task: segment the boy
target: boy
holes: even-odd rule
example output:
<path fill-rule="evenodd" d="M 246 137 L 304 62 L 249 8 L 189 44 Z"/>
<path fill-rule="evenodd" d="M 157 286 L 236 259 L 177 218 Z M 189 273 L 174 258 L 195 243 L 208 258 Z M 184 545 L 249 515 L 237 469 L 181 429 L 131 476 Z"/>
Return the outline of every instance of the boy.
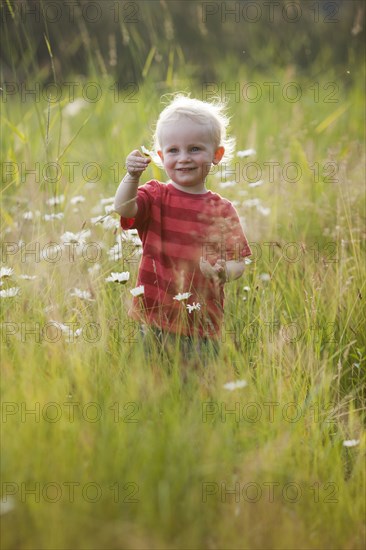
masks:
<path fill-rule="evenodd" d="M 136 149 L 129 154 L 126 160 L 127 173 L 120 184 L 115 195 L 114 207 L 121 217 L 122 229 L 137 228 L 143 247 L 143 253 L 139 271 L 137 285 L 144 285 L 143 297 L 134 297 L 129 315 L 140 322 L 148 325 L 161 336 L 184 335 L 184 342 L 194 343 L 199 352 L 211 341 L 217 343 L 220 337 L 224 303 L 224 284 L 241 276 L 244 270 L 244 260 L 251 252 L 236 211 L 231 202 L 206 189 L 205 181 L 212 165 L 217 165 L 226 155 L 228 159 L 234 146 L 234 140 L 227 138 L 226 131 L 229 121 L 225 114 L 223 105 L 204 102 L 178 94 L 159 116 L 154 137 L 154 147 L 160 161 L 170 179 L 167 185 L 153 180 L 138 188 L 139 179 L 151 160 Z"/>

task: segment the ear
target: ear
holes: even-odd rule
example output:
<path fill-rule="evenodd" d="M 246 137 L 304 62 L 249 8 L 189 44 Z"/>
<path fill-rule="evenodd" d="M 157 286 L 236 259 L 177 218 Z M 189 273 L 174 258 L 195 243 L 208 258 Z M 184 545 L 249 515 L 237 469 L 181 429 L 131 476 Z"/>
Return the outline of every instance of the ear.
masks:
<path fill-rule="evenodd" d="M 164 159 L 163 154 L 161 150 L 158 150 L 157 152 L 161 160 L 164 161 Z"/>
<path fill-rule="evenodd" d="M 214 158 L 212 162 L 213 162 L 214 165 L 218 164 L 221 160 L 224 154 L 225 150 L 223 146 L 221 146 L 217 148 L 214 154 Z"/>

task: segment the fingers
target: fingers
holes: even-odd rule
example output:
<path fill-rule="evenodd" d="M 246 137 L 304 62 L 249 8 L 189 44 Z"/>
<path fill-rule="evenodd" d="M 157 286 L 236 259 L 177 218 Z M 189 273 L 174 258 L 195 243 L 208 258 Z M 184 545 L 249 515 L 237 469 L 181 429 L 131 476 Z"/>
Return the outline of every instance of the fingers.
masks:
<path fill-rule="evenodd" d="M 140 151 L 136 149 L 129 154 L 126 159 L 126 165 L 127 171 L 131 174 L 141 174 L 147 167 L 151 161 L 151 159 L 143 155 Z"/>

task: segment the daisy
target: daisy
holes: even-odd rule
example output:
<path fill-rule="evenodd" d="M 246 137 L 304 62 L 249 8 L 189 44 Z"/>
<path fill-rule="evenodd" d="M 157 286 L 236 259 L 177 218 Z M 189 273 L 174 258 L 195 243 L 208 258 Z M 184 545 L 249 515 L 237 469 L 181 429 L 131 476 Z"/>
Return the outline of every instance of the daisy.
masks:
<path fill-rule="evenodd" d="M 57 321 L 51 320 L 50 322 L 56 325 L 66 337 L 68 342 L 70 343 L 70 342 L 73 338 L 74 337 L 79 337 L 82 332 L 81 328 L 77 329 L 73 332 L 72 328 L 69 326 L 64 324 Z"/>
<path fill-rule="evenodd" d="M 243 201 L 242 206 L 249 207 L 255 207 L 259 206 L 261 201 L 260 200 L 259 198 L 252 198 L 254 199 L 250 199 Z"/>
<path fill-rule="evenodd" d="M 118 229 L 120 226 L 120 221 L 108 215 L 105 217 L 104 218 L 103 223 L 103 227 L 108 230 L 109 229 Z"/>
<path fill-rule="evenodd" d="M 86 238 L 90 236 L 92 231 L 88 230 L 83 230 L 78 233 L 74 234 L 74 233 L 68 231 L 64 233 L 61 237 L 61 239 L 64 245 L 77 244 L 85 245 L 86 241 Z"/>
<path fill-rule="evenodd" d="M 359 445 L 360 441 L 360 440 L 353 439 L 351 440 L 347 440 L 343 441 L 343 446 L 348 447 L 353 447 Z"/>
<path fill-rule="evenodd" d="M 149 150 L 144 146 L 142 144 L 141 149 L 142 153 L 146 156 L 151 158 L 153 156 L 153 152 Z"/>
<path fill-rule="evenodd" d="M 252 260 L 249 258 L 245 258 L 244 262 L 246 266 L 247 265 L 248 265 L 252 263 Z"/>
<path fill-rule="evenodd" d="M 82 299 L 89 301 L 96 301 L 92 299 L 90 291 L 84 291 L 77 288 L 74 288 L 74 289 L 70 291 L 70 295 Z"/>
<path fill-rule="evenodd" d="M 259 275 L 259 278 L 263 281 L 269 281 L 271 278 L 269 274 L 267 273 L 263 273 Z"/>
<path fill-rule="evenodd" d="M 76 100 L 69 103 L 63 108 L 63 114 L 67 116 L 68 117 L 72 117 L 79 113 L 81 110 L 87 106 L 87 102 L 85 101 L 81 98 L 77 98 Z"/>
<path fill-rule="evenodd" d="M 88 268 L 88 273 L 91 275 L 93 275 L 99 272 L 101 268 L 101 265 L 99 263 L 95 263 L 92 267 Z"/>
<path fill-rule="evenodd" d="M 46 214 L 43 216 L 44 221 L 51 221 L 57 219 L 63 219 L 64 217 L 64 215 L 61 211 L 60 213 L 56 213 Z"/>
<path fill-rule="evenodd" d="M 58 196 L 52 197 L 46 201 L 46 204 L 52 206 L 60 204 L 64 202 L 64 195 L 62 195 Z"/>
<path fill-rule="evenodd" d="M 20 277 L 19 278 L 26 280 L 32 280 L 36 279 L 36 276 L 35 275 L 29 276 L 31 275 L 22 274 L 18 276 Z"/>
<path fill-rule="evenodd" d="M 3 278 L 10 277 L 13 275 L 14 269 L 12 268 L 2 267 L 0 270 L 0 279 Z"/>
<path fill-rule="evenodd" d="M 71 197 L 70 203 L 73 205 L 80 203 L 85 202 L 85 199 L 86 200 L 84 196 L 78 195 L 80 196 L 76 196 L 72 198 Z"/>
<path fill-rule="evenodd" d="M 195 310 L 200 310 L 201 308 L 201 307 L 200 303 L 197 303 L 193 302 L 193 304 L 187 304 L 186 308 L 188 309 L 189 313 L 190 313 Z"/>
<path fill-rule="evenodd" d="M 221 182 L 220 185 L 221 188 L 226 188 L 235 186 L 237 182 L 234 180 L 231 181 Z"/>
<path fill-rule="evenodd" d="M 244 286 L 243 289 L 245 292 L 250 292 L 250 287 L 248 286 Z"/>
<path fill-rule="evenodd" d="M 23 214 L 23 219 L 26 220 L 32 220 L 33 218 L 33 213 L 32 211 L 28 211 Z"/>
<path fill-rule="evenodd" d="M 20 291 L 21 290 L 17 287 L 11 287 L 13 288 L 3 289 L 5 290 L 0 290 L 0 297 L 2 298 L 15 297 Z"/>
<path fill-rule="evenodd" d="M 102 198 L 100 201 L 100 203 L 101 205 L 112 204 L 114 203 L 114 197 L 111 197 L 107 198 Z"/>
<path fill-rule="evenodd" d="M 183 301 L 188 299 L 192 294 L 193 293 L 187 292 L 185 293 L 179 293 L 172 299 L 179 301 Z"/>
<path fill-rule="evenodd" d="M 109 259 L 113 261 L 116 261 L 122 258 L 122 246 L 118 241 L 108 252 Z"/>
<path fill-rule="evenodd" d="M 138 233 L 137 229 L 129 229 L 124 231 L 127 235 L 128 236 L 130 237 L 138 235 Z"/>
<path fill-rule="evenodd" d="M 254 188 L 262 185 L 264 182 L 263 180 L 259 180 L 255 182 L 248 183 L 248 187 Z"/>
<path fill-rule="evenodd" d="M 247 386 L 247 382 L 244 380 L 240 380 L 233 382 L 229 382 L 225 384 L 224 385 L 223 387 L 228 390 L 230 391 L 234 391 L 232 390 L 243 388 Z"/>
<path fill-rule="evenodd" d="M 135 288 L 130 290 L 130 293 L 135 297 L 139 296 L 144 294 L 144 287 L 145 286 L 141 285 Z"/>
<path fill-rule="evenodd" d="M 241 158 L 244 158 L 249 156 L 256 155 L 256 150 L 255 150 L 251 148 L 250 149 L 239 151 L 237 151 L 237 156 Z"/>
<path fill-rule="evenodd" d="M 116 272 L 112 272 L 110 276 L 105 279 L 106 282 L 114 282 L 124 284 L 129 280 L 130 274 L 129 272 L 119 272 L 121 273 Z"/>
<path fill-rule="evenodd" d="M 270 208 L 262 206 L 263 205 L 258 205 L 257 207 L 257 211 L 261 213 L 264 216 L 268 216 L 270 214 L 271 210 Z"/>

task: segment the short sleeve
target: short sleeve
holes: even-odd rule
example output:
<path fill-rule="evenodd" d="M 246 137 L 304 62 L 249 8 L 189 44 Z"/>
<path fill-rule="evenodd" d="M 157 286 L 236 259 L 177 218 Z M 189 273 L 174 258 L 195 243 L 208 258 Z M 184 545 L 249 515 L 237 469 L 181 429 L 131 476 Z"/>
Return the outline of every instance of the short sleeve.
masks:
<path fill-rule="evenodd" d="M 225 240 L 225 260 L 230 261 L 234 260 L 239 261 L 252 254 L 251 250 L 246 237 L 243 231 L 237 211 L 231 203 L 229 203 L 225 217 L 226 232 L 227 237 Z"/>
<path fill-rule="evenodd" d="M 140 229 L 146 222 L 150 215 L 151 209 L 151 205 L 155 198 L 157 194 L 157 190 L 158 182 L 153 180 L 148 182 L 144 185 L 138 188 L 136 200 L 138 210 L 134 218 L 127 218 L 121 216 L 120 220 L 120 224 L 123 230 L 133 229 Z"/>

